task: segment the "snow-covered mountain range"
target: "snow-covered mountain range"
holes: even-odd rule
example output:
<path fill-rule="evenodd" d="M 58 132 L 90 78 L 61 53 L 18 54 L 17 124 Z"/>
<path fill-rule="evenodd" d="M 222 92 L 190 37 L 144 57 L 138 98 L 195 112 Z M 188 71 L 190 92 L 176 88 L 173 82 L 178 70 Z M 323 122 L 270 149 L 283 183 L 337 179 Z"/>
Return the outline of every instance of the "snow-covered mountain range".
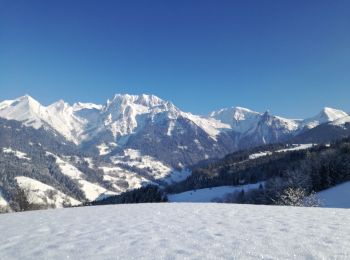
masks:
<path fill-rule="evenodd" d="M 239 107 L 227 108 L 212 112 L 207 116 L 201 116 L 182 111 L 172 103 L 152 95 L 124 95 L 118 94 L 103 104 L 83 103 L 79 102 L 71 105 L 61 100 L 47 106 L 42 105 L 30 96 L 26 95 L 13 100 L 6 100 L 0 103 L 0 158 L 13 175 L 10 179 L 22 186 L 32 181 L 31 186 L 38 187 L 45 187 L 41 194 L 51 189 L 78 200 L 92 200 L 110 194 L 117 194 L 150 183 L 169 183 L 182 180 L 189 175 L 188 167 L 204 160 L 218 158 L 235 151 L 271 143 L 292 141 L 302 143 L 310 143 L 326 141 L 331 137 L 346 135 L 350 130 L 350 115 L 342 111 L 326 107 L 318 115 L 305 119 L 288 119 L 273 115 L 268 112 L 262 113 Z M 15 158 L 21 163 L 13 165 L 9 162 Z M 59 195 L 57 204 L 61 206 L 63 195 Z M 27 169 L 31 171 L 21 175 L 16 174 Z M 17 154 L 26 154 L 26 158 L 19 158 Z M 52 174 L 48 178 L 46 166 Z M 63 179 L 65 183 L 62 187 L 58 185 Z"/>
<path fill-rule="evenodd" d="M 181 121 L 185 121 L 195 129 L 203 131 L 207 138 L 217 141 L 220 135 L 231 133 L 236 135 L 235 141 L 248 137 L 266 143 L 279 140 L 288 135 L 295 135 L 306 129 L 310 129 L 324 123 L 332 122 L 337 125 L 342 125 L 350 121 L 349 116 L 346 112 L 326 107 L 317 115 L 303 120 L 288 119 L 273 115 L 268 112 L 262 113 L 239 107 L 227 108 L 212 112 L 207 116 L 200 116 L 184 112 L 170 102 L 153 95 L 126 95 L 117 94 L 111 100 L 107 100 L 106 104 L 101 105 L 90 103 L 83 103 L 79 102 L 72 105 L 60 100 L 48 106 L 44 106 L 28 95 L 23 96 L 13 100 L 6 100 L 0 103 L 0 117 L 7 119 L 16 120 L 34 128 L 49 127 L 58 132 L 68 140 L 78 145 L 86 143 L 92 140 L 99 140 L 102 145 L 104 141 L 114 143 L 112 146 L 124 146 L 130 137 L 142 131 L 151 124 L 160 127 L 165 131 L 167 136 L 171 136 L 181 131 L 183 135 L 185 130 L 181 126 Z"/>

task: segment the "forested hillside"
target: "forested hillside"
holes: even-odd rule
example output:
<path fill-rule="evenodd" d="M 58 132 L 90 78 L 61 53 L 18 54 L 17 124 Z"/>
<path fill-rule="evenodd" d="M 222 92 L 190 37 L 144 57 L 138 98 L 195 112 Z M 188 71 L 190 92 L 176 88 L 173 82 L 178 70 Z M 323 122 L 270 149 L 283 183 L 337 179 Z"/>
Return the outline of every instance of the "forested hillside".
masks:
<path fill-rule="evenodd" d="M 327 145 L 319 145 L 304 149 L 295 150 L 291 149 L 280 149 L 282 145 L 272 145 L 248 151 L 234 153 L 217 162 L 209 164 L 205 166 L 194 168 L 191 176 L 184 181 L 171 186 L 166 189 L 168 193 L 178 193 L 184 191 L 210 187 L 230 185 L 240 185 L 252 183 L 263 182 L 258 189 L 247 192 L 243 191 L 226 198 L 225 202 L 264 204 L 303 204 L 303 199 L 309 197 L 315 192 L 320 191 L 346 181 L 350 180 L 350 139 L 348 138 Z M 311 202 L 311 204 L 317 204 L 316 200 Z"/>

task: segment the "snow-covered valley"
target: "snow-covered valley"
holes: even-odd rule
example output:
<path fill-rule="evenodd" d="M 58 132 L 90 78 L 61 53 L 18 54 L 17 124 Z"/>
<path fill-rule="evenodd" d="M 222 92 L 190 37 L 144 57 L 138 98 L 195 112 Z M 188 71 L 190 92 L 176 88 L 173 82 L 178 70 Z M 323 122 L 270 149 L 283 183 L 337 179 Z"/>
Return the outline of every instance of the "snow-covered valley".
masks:
<path fill-rule="evenodd" d="M 101 206 L 16 213 L 0 215 L 0 259 L 171 259 L 182 259 L 186 258 L 197 259 L 350 259 L 350 242 L 350 217 L 349 210 L 341 209 L 332 209 L 220 204 L 177 204 L 163 203 L 161 204 L 148 204 Z"/>

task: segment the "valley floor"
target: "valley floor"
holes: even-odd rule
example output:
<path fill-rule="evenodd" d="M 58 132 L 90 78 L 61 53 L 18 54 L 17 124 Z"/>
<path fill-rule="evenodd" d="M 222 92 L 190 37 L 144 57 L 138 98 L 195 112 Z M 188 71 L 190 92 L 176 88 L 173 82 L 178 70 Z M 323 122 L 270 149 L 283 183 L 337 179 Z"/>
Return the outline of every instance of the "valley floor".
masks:
<path fill-rule="evenodd" d="M 350 259 L 350 211 L 346 209 L 304 208 L 224 204 L 161 203 L 163 204 L 142 204 L 87 207 L 5 214 L 0 216 L 0 259 L 62 259 L 66 258 L 77 259 L 182 259 L 188 257 L 192 259 L 222 258 L 237 259 Z"/>

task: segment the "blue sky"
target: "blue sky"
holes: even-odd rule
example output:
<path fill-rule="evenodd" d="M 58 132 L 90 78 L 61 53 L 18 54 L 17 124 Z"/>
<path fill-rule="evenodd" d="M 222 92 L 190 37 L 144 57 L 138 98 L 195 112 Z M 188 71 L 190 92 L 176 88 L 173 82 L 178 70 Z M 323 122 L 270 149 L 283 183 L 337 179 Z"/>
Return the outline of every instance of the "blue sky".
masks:
<path fill-rule="evenodd" d="M 290 117 L 306 117 L 316 113 L 325 105 L 350 111 L 350 1 L 329 0 L 325 1 L 279 0 L 206 1 L 202 0 L 150 1 L 96 1 L 26 1 L 0 0 L 0 100 L 9 99 L 28 93 L 45 105 L 61 98 L 71 103 L 78 101 L 103 103 L 115 93 L 154 94 L 173 102 L 183 110 L 201 114 L 227 106 L 241 106 L 260 111 L 269 109 L 272 113 Z"/>

